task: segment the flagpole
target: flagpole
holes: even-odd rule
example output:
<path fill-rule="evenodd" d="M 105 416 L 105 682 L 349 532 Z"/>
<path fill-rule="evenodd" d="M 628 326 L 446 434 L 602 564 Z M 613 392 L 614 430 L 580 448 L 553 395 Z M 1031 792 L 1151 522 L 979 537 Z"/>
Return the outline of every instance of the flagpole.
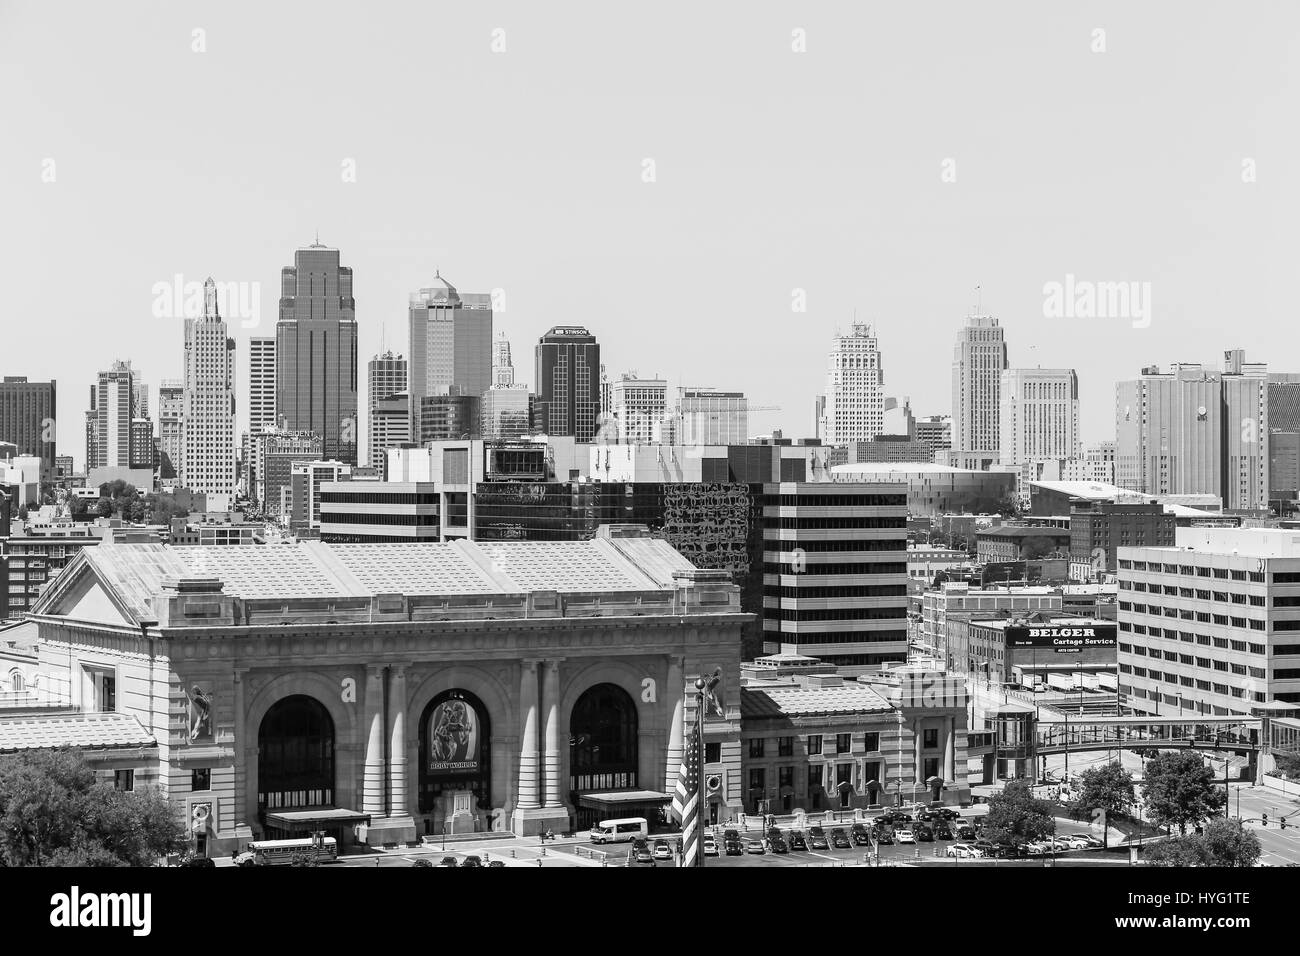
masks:
<path fill-rule="evenodd" d="M 698 844 L 694 866 L 700 867 L 704 866 L 703 842 L 699 832 L 702 825 L 704 798 L 704 754 L 703 721 L 706 683 L 702 675 L 696 682 L 697 693 L 696 736 L 695 751 L 691 757 L 697 769 L 696 782 L 696 832 L 695 839 Z"/>

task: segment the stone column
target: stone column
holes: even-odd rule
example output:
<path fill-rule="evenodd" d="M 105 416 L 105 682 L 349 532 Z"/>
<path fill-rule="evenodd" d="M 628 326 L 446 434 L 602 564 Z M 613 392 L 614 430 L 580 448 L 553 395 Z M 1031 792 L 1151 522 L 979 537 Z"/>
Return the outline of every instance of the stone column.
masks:
<path fill-rule="evenodd" d="M 924 735 L 922 722 L 918 717 L 914 730 L 914 794 L 919 795 L 919 787 L 924 785 L 923 772 L 923 752 L 922 747 Z"/>
<path fill-rule="evenodd" d="M 367 735 L 363 769 L 362 800 L 362 812 L 372 816 L 372 820 L 386 816 L 386 768 L 384 756 L 385 719 L 383 693 L 383 668 L 379 665 L 367 665 L 364 703 L 365 725 Z"/>
<path fill-rule="evenodd" d="M 675 786 L 683 758 L 684 746 L 684 713 L 685 701 L 684 678 L 684 662 L 682 657 L 674 655 L 669 657 L 667 677 L 667 684 L 665 691 L 670 712 L 670 732 L 665 764 L 664 791 L 671 792 Z M 653 781 L 644 781 L 647 790 L 653 788 Z"/>
<path fill-rule="evenodd" d="M 523 660 L 521 664 L 521 679 L 519 709 L 520 715 L 520 753 L 517 809 L 524 810 L 540 807 L 538 788 L 538 677 L 536 660 Z"/>
<path fill-rule="evenodd" d="M 407 699 L 405 665 L 395 665 L 390 668 L 390 681 L 388 705 L 388 722 L 390 730 L 389 767 L 389 802 L 388 811 L 390 816 L 405 816 L 409 814 L 407 783 L 407 764 L 406 715 Z"/>
<path fill-rule="evenodd" d="M 232 805 L 235 816 L 233 826 L 235 839 L 246 841 L 253 837 L 249 820 L 256 820 L 257 805 L 255 795 L 250 799 L 248 791 L 248 755 L 249 751 L 245 713 L 245 679 L 247 668 L 237 667 L 234 672 L 234 711 L 235 745 L 233 751 L 232 783 L 233 789 Z M 256 737 L 253 741 L 253 753 L 256 753 Z"/>
<path fill-rule="evenodd" d="M 544 664 L 542 701 L 545 715 L 543 741 L 544 806 L 548 808 L 558 808 L 563 806 L 560 772 L 561 767 L 560 752 L 559 672 L 560 660 L 546 660 Z"/>

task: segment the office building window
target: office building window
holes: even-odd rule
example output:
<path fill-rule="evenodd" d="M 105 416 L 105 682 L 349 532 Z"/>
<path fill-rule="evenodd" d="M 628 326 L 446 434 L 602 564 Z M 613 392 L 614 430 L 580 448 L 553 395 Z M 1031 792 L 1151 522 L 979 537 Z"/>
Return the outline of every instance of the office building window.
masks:
<path fill-rule="evenodd" d="M 133 770 L 128 769 L 115 771 L 114 780 L 115 789 L 121 791 L 133 791 L 134 787 Z"/>
<path fill-rule="evenodd" d="M 836 753 L 839 754 L 851 753 L 851 734 L 836 734 Z"/>
<path fill-rule="evenodd" d="M 923 747 L 926 749 L 933 749 L 938 747 L 938 728 L 923 730 Z"/>
<path fill-rule="evenodd" d="M 721 743 L 705 743 L 705 763 L 717 763 L 721 762 Z"/>
<path fill-rule="evenodd" d="M 864 750 L 869 753 L 879 751 L 880 748 L 879 741 L 880 734 L 873 732 L 864 734 Z"/>
<path fill-rule="evenodd" d="M 793 737 L 786 736 L 778 738 L 778 756 L 787 757 L 793 755 Z"/>
<path fill-rule="evenodd" d="M 822 752 L 822 735 L 809 735 L 807 739 L 807 751 L 809 755 L 820 755 Z"/>
<path fill-rule="evenodd" d="M 192 784 L 191 789 L 194 791 L 208 791 L 211 787 L 210 768 L 197 768 L 192 770 Z"/>
<path fill-rule="evenodd" d="M 925 758 L 923 762 L 923 772 L 925 781 L 931 778 L 939 776 L 939 758 Z"/>
<path fill-rule="evenodd" d="M 764 746 L 765 742 L 763 738 L 751 738 L 749 741 L 749 754 L 750 758 L 763 758 L 765 748 Z"/>

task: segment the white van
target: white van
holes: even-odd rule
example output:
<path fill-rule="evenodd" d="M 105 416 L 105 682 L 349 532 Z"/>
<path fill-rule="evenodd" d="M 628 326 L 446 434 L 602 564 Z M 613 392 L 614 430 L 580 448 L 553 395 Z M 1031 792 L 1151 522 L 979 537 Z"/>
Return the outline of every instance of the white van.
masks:
<path fill-rule="evenodd" d="M 648 826 L 646 818 L 624 818 L 602 821 L 592 827 L 590 834 L 591 842 L 597 844 L 631 841 L 648 838 Z"/>

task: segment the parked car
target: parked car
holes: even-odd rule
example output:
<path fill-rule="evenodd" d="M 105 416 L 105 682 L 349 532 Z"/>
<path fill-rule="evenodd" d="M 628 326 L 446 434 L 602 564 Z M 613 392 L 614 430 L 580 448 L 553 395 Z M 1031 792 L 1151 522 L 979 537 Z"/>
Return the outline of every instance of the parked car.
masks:
<path fill-rule="evenodd" d="M 841 827 L 832 828 L 831 837 L 831 845 L 837 849 L 850 849 L 852 845 L 845 830 Z"/>
<path fill-rule="evenodd" d="M 753 855 L 763 855 L 765 851 L 763 842 L 758 840 L 750 840 L 746 845 L 746 852 Z"/>
<path fill-rule="evenodd" d="M 633 853 L 635 862 L 640 863 L 647 863 L 654 864 L 654 856 L 650 846 L 643 844 L 634 848 Z"/>
<path fill-rule="evenodd" d="M 740 833 L 735 829 L 725 829 L 723 835 L 724 843 L 728 841 L 740 841 Z"/>
<path fill-rule="evenodd" d="M 437 865 L 441 867 L 454 867 L 459 866 L 459 862 L 457 858 L 453 856 L 444 856 Z"/>
<path fill-rule="evenodd" d="M 934 837 L 938 840 L 950 840 L 954 839 L 954 834 L 952 828 L 946 820 L 940 820 L 934 828 Z"/>
<path fill-rule="evenodd" d="M 869 831 L 866 825 L 862 823 L 854 823 L 850 829 L 850 834 L 852 841 L 855 846 L 869 846 L 871 841 Z"/>
<path fill-rule="evenodd" d="M 460 865 L 462 868 L 469 867 L 482 867 L 482 861 L 480 857 L 476 855 L 469 855 L 464 858 Z"/>
<path fill-rule="evenodd" d="M 1087 848 L 1094 849 L 1103 849 L 1106 845 L 1102 839 L 1090 835 L 1085 837 L 1087 844 Z"/>
<path fill-rule="evenodd" d="M 785 839 L 779 835 L 768 840 L 771 852 L 778 854 L 786 854 L 790 851 Z"/>
<path fill-rule="evenodd" d="M 667 840 L 661 839 L 657 839 L 654 843 L 653 854 L 655 860 L 671 860 L 673 855 L 672 849 Z"/>
<path fill-rule="evenodd" d="M 875 835 L 876 842 L 882 845 L 894 845 L 895 841 L 895 832 L 892 826 L 885 825 L 876 830 Z"/>
<path fill-rule="evenodd" d="M 739 839 L 730 839 L 724 841 L 724 853 L 729 856 L 734 855 L 744 855 L 744 846 Z"/>
<path fill-rule="evenodd" d="M 196 855 L 191 855 L 180 861 L 177 865 L 185 867 L 208 868 L 216 868 L 215 861 L 209 857 Z"/>
<path fill-rule="evenodd" d="M 1068 834 L 1062 838 L 1073 849 L 1085 849 L 1090 847 L 1089 837 L 1079 834 Z M 1097 841 L 1099 846 L 1101 841 Z"/>
<path fill-rule="evenodd" d="M 1050 853 L 1052 848 L 1050 843 L 1045 841 L 1033 841 L 1027 845 L 1027 851 L 1030 856 L 1041 856 Z"/>
<path fill-rule="evenodd" d="M 802 831 L 794 830 L 790 832 L 788 843 L 790 849 L 795 850 L 806 851 L 808 846 Z"/>
<path fill-rule="evenodd" d="M 915 828 L 915 836 L 918 842 L 934 842 L 935 837 L 933 829 L 929 825 L 921 824 Z"/>
<path fill-rule="evenodd" d="M 703 854 L 706 856 L 718 856 L 719 852 L 717 842 L 711 837 L 706 837 L 703 842 Z"/>
<path fill-rule="evenodd" d="M 960 825 L 956 831 L 956 837 L 961 840 L 968 841 L 974 841 L 976 837 L 975 829 L 969 825 Z"/>
<path fill-rule="evenodd" d="M 895 831 L 895 838 L 898 844 L 915 844 L 916 840 L 913 832 L 910 828 L 904 827 Z"/>
<path fill-rule="evenodd" d="M 985 855 L 981 849 L 973 845 L 966 843 L 955 843 L 946 848 L 945 855 L 951 858 L 981 858 Z"/>
<path fill-rule="evenodd" d="M 433 865 L 428 859 L 417 859 L 412 862 L 411 866 L 416 867 L 433 867 Z"/>
<path fill-rule="evenodd" d="M 954 809 L 950 807 L 945 807 L 938 810 L 940 815 L 944 820 L 951 821 L 957 820 L 960 818 L 960 814 Z"/>
<path fill-rule="evenodd" d="M 811 849 L 815 850 L 820 849 L 824 850 L 830 848 L 823 830 L 821 827 L 815 826 L 809 829 L 808 838 L 808 844 Z"/>

